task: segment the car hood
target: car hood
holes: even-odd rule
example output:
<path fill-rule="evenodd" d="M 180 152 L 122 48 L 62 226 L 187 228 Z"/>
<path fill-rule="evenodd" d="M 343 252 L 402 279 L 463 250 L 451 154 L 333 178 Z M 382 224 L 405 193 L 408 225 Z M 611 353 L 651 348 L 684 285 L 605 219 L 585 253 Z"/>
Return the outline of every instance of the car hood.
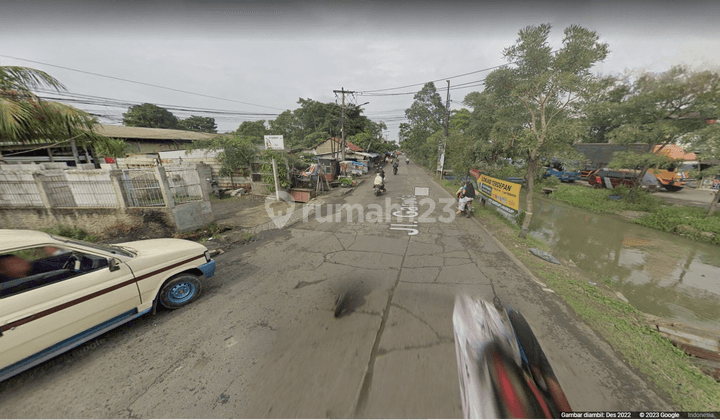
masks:
<path fill-rule="evenodd" d="M 154 239 L 121 243 L 114 245 L 125 248 L 135 253 L 136 256 L 125 262 L 135 270 L 142 269 L 148 267 L 160 268 L 160 266 L 165 266 L 195 257 L 201 258 L 207 249 L 205 246 L 189 240 L 167 238 L 165 239 Z"/>

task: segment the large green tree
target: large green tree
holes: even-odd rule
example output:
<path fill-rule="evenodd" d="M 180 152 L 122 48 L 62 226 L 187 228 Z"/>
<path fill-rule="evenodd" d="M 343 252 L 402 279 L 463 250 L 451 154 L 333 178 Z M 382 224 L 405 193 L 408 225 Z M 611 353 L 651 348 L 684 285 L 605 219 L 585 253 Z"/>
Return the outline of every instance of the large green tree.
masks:
<path fill-rule="evenodd" d="M 25 144 L 52 143 L 56 145 L 70 144 L 77 164 L 77 147 L 87 147 L 93 155 L 97 168 L 99 164 L 95 151 L 95 146 L 101 146 L 109 153 L 120 153 L 125 144 L 96 134 L 93 129 L 98 123 L 94 117 L 83 111 L 62 103 L 42 100 L 35 95 L 33 90 L 42 87 L 54 89 L 58 91 L 65 90 L 64 85 L 45 72 L 31 68 L 15 66 L 0 66 L 0 141 Z"/>
<path fill-rule="evenodd" d="M 276 117 L 275 119 L 268 122 L 269 127 L 268 132 L 269 135 L 282 135 L 286 147 L 292 149 L 300 146 L 305 136 L 302 131 L 301 123 L 291 110 L 286 110 Z"/>
<path fill-rule="evenodd" d="M 254 144 L 260 145 L 264 144 L 264 136 L 269 134 L 267 126 L 265 120 L 260 120 L 256 121 L 245 121 L 241 123 L 234 133 L 242 137 L 249 137 Z"/>
<path fill-rule="evenodd" d="M 210 117 L 206 117 L 196 116 L 192 116 L 178 121 L 177 128 L 183 130 L 199 132 L 212 133 L 217 133 L 217 126 L 214 118 Z"/>
<path fill-rule="evenodd" d="M 186 151 L 199 150 L 209 150 L 219 152 L 216 160 L 221 166 L 219 173 L 222 176 L 231 176 L 234 172 L 242 170 L 252 171 L 251 165 L 258 156 L 258 146 L 252 142 L 251 138 L 240 136 L 236 134 L 222 135 L 209 139 L 199 140 L 193 141 L 190 145 L 186 146 Z"/>
<path fill-rule="evenodd" d="M 124 126 L 155 128 L 178 129 L 179 119 L 166 109 L 150 103 L 145 103 L 130 107 L 126 113 L 123 113 L 123 122 Z"/>
<path fill-rule="evenodd" d="M 527 163 L 527 188 L 525 206 L 526 216 L 521 227 L 520 236 L 525 237 L 532 219 L 534 183 L 542 157 L 560 148 L 569 148 L 578 134 L 579 125 L 570 120 L 581 113 L 583 105 L 597 89 L 597 78 L 589 72 L 593 65 L 607 57 L 608 45 L 600 42 L 599 37 L 595 32 L 574 24 L 565 29 L 561 48 L 555 52 L 548 41 L 551 25 L 543 24 L 538 26 L 529 26 L 521 30 L 516 43 L 504 50 L 504 57 L 512 64 L 494 71 L 487 76 L 485 82 L 486 88 L 502 108 L 495 126 L 494 139 L 512 143 L 523 156 Z"/>
<path fill-rule="evenodd" d="M 479 142 L 477 137 L 471 135 L 470 128 L 472 120 L 472 113 L 467 109 L 464 108 L 460 110 L 452 111 L 449 121 L 449 128 L 445 152 L 446 156 L 445 159 L 446 167 L 452 170 L 456 176 L 463 177 L 476 165 Z"/>
<path fill-rule="evenodd" d="M 687 139 L 691 149 L 698 152 L 703 160 L 720 160 L 720 124 L 717 118 L 707 118 L 705 128 L 694 131 L 691 136 Z M 707 168 L 698 174 L 701 177 L 709 177 L 714 180 L 720 173 L 720 165 L 715 165 Z M 710 205 L 707 216 L 712 216 L 716 210 L 720 199 L 720 189 L 718 189 Z"/>
<path fill-rule="evenodd" d="M 604 109 L 613 110 L 614 120 L 613 127 L 606 135 L 611 142 L 624 144 L 635 143 L 645 143 L 651 151 L 645 154 L 627 153 L 618 153 L 613 160 L 613 166 L 620 167 L 638 168 L 640 180 L 648 169 L 666 166 L 673 163 L 661 151 L 670 144 L 688 143 L 693 139 L 708 139 L 713 137 L 702 134 L 713 132 L 706 123 L 706 119 L 711 117 L 716 118 L 720 109 L 720 74 L 709 71 L 692 71 L 684 66 L 676 66 L 665 72 L 659 73 L 644 73 L 635 79 L 626 81 L 622 89 L 626 93 L 620 102 L 609 102 Z M 656 145 L 660 146 L 655 152 L 651 149 Z"/>
<path fill-rule="evenodd" d="M 282 113 L 274 120 L 268 121 L 269 128 L 266 134 L 283 135 L 285 145 L 290 148 L 309 147 L 323 140 L 333 137 L 341 137 L 343 124 L 342 107 L 333 103 L 323 103 L 310 99 L 299 98 L 298 103 L 301 106 L 293 111 L 287 110 Z M 370 132 L 374 135 L 387 127 L 382 123 L 375 123 L 362 114 L 362 108 L 355 105 L 346 105 L 344 121 L 344 127 L 346 138 L 365 132 Z"/>
<path fill-rule="evenodd" d="M 608 143 L 610 139 L 608 135 L 611 131 L 617 128 L 621 122 L 619 117 L 622 112 L 622 102 L 627 99 L 630 92 L 630 86 L 626 77 L 622 78 L 614 76 L 608 76 L 598 79 L 598 89 L 596 94 L 589 98 L 585 106 L 581 119 L 586 130 L 582 132 L 578 140 L 585 143 Z"/>
<path fill-rule="evenodd" d="M 425 84 L 421 90 L 414 95 L 414 101 L 410 107 L 404 112 L 408 122 L 400 124 L 400 130 L 399 135 L 402 148 L 421 159 L 429 160 L 429 154 L 436 155 L 437 151 L 430 153 L 428 149 L 427 141 L 433 134 L 442 129 L 445 118 L 446 110 L 441 98 L 437 91 L 433 82 L 430 82 Z"/>

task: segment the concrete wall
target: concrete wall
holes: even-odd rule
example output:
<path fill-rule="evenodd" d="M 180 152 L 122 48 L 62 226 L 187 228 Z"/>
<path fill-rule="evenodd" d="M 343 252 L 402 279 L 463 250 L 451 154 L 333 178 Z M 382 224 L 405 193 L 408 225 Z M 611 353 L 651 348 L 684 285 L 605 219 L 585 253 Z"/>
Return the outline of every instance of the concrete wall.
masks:
<path fill-rule="evenodd" d="M 98 208 L 88 209 L 79 208 L 49 209 L 45 208 L 25 209 L 13 208 L 15 209 L 0 209 L 0 228 L 9 229 L 29 229 L 36 230 L 55 227 L 59 225 L 71 227 L 77 227 L 104 239 L 111 239 L 115 242 L 155 237 L 172 236 L 175 232 L 175 225 L 172 210 L 165 208 L 142 209 L 136 208 L 129 208 L 125 209 L 115 208 L 102 209 Z"/>
<path fill-rule="evenodd" d="M 44 185 L 41 180 L 50 176 L 39 172 L 0 172 L 0 181 L 14 183 L 15 189 L 14 195 L 2 195 L 0 214 L 0 228 L 29 229 L 43 229 L 60 225 L 80 228 L 101 237 L 131 236 L 130 240 L 151 232 L 153 237 L 171 236 L 176 232 L 195 230 L 215 220 L 209 200 L 209 186 L 204 177 L 210 173 L 210 166 L 201 164 L 191 166 L 167 167 L 158 166 L 141 174 L 157 179 L 160 186 L 156 189 L 162 196 L 163 207 L 129 206 L 120 181 L 121 171 L 113 170 L 77 170 L 57 171 L 65 181 L 65 198 L 59 205 L 48 196 L 59 191 L 55 187 L 46 192 L 38 187 Z M 21 188 L 35 187 L 39 194 L 27 197 L 16 192 Z M 15 198 L 28 200 L 36 195 L 41 199 L 19 205 L 11 201 Z M 103 188 L 89 188 L 103 183 Z M 103 199 L 113 201 L 98 203 Z"/>

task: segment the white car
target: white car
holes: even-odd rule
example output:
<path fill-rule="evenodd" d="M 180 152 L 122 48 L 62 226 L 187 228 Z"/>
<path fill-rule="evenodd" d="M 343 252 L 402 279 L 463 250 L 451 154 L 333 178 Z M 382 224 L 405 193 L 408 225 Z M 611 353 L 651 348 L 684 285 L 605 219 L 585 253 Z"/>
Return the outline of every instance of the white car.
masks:
<path fill-rule="evenodd" d="M 199 276 L 208 278 L 214 275 L 215 265 L 206 247 L 195 242 L 178 239 L 154 239 L 110 245 L 102 245 L 73 240 L 37 231 L 0 229 L 0 381 L 6 379 L 100 335 L 113 328 L 154 310 L 158 304 L 171 309 L 183 306 L 195 300 L 203 289 Z"/>

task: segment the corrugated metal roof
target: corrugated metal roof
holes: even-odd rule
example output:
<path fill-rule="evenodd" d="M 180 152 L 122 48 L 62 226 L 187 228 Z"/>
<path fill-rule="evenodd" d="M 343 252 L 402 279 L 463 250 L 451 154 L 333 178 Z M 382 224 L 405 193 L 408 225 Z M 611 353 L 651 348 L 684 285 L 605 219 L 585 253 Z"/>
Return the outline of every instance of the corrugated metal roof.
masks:
<path fill-rule="evenodd" d="M 217 134 L 196 132 L 190 131 L 170 129 L 134 127 L 107 125 L 97 125 L 94 130 L 97 133 L 104 136 L 113 138 L 136 139 L 171 140 L 187 140 L 185 141 L 209 139 L 219 135 Z"/>

